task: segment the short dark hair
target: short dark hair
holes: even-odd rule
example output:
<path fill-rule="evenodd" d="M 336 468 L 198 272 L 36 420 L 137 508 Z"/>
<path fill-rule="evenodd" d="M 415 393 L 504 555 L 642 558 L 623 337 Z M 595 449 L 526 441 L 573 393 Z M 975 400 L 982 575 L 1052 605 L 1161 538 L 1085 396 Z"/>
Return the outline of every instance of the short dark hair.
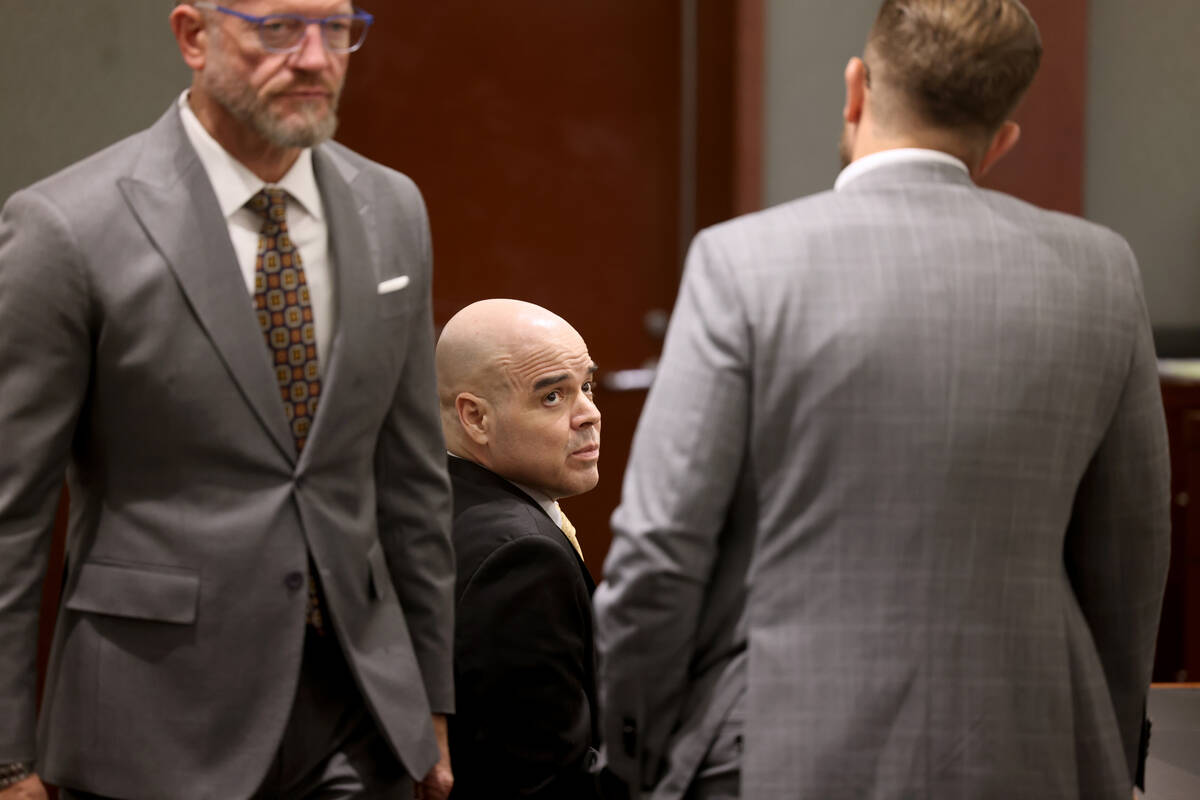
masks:
<path fill-rule="evenodd" d="M 868 66 L 872 89 L 896 93 L 895 100 L 926 123 L 943 128 L 973 128 L 991 133 L 1005 121 L 1033 80 L 1041 60 L 1042 44 L 1035 22 L 1019 0 L 884 0 L 868 38 L 865 59 Z"/>

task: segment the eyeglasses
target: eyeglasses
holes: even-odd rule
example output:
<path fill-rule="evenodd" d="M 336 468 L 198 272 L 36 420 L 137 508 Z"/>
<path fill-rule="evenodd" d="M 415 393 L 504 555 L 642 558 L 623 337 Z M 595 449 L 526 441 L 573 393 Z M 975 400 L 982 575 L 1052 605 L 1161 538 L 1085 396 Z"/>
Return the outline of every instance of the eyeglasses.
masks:
<path fill-rule="evenodd" d="M 333 15 L 321 18 L 312 18 L 294 14 L 278 14 L 263 16 L 251 15 L 209 2 L 195 2 L 194 7 L 202 9 L 215 11 L 239 18 L 254 25 L 264 50 L 274 53 L 292 53 L 301 48 L 306 29 L 309 25 L 316 24 L 320 26 L 324 46 L 331 52 L 340 54 L 353 52 L 360 48 L 374 19 L 370 13 L 358 10 L 348 15 Z"/>

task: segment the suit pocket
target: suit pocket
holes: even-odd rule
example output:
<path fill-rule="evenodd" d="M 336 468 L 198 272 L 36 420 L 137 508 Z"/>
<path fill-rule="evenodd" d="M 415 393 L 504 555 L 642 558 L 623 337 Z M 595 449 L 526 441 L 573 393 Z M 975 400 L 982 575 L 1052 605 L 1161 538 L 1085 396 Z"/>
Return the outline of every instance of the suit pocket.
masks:
<path fill-rule="evenodd" d="M 178 568 L 131 566 L 86 561 L 77 568 L 77 577 L 64 606 L 70 610 L 152 621 L 180 624 L 193 624 L 196 618 L 199 589 L 199 576 L 194 572 Z"/>
<path fill-rule="evenodd" d="M 384 599 L 394 596 L 394 589 L 382 548 L 379 544 L 375 542 L 367 553 L 368 569 L 368 597 L 372 599 Z"/>
<path fill-rule="evenodd" d="M 401 288 L 376 295 L 377 305 L 379 316 L 383 318 L 392 318 L 402 316 L 410 310 L 413 292 L 406 288 Z"/>

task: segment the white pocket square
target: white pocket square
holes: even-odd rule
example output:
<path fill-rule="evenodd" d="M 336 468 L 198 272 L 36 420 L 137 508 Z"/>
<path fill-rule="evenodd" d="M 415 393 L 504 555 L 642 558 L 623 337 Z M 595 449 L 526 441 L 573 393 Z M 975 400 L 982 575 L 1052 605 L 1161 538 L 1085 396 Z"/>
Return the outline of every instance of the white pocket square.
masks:
<path fill-rule="evenodd" d="M 405 288 L 410 282 L 409 276 L 405 275 L 401 275 L 384 281 L 378 284 L 377 293 L 381 295 L 397 291 Z"/>

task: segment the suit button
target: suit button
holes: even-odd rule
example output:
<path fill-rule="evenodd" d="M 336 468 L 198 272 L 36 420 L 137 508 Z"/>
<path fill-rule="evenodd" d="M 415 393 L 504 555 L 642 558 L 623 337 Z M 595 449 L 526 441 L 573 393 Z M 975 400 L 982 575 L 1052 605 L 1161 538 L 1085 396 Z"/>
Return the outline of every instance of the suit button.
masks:
<path fill-rule="evenodd" d="M 625 754 L 629 757 L 635 757 L 638 751 L 637 732 L 636 722 L 632 718 L 626 717 L 623 721 L 621 732 L 622 743 Z"/>
<path fill-rule="evenodd" d="M 289 573 L 285 576 L 284 582 L 286 587 L 290 590 L 295 591 L 301 589 L 305 582 L 305 578 L 303 573 L 298 571 Z"/>

